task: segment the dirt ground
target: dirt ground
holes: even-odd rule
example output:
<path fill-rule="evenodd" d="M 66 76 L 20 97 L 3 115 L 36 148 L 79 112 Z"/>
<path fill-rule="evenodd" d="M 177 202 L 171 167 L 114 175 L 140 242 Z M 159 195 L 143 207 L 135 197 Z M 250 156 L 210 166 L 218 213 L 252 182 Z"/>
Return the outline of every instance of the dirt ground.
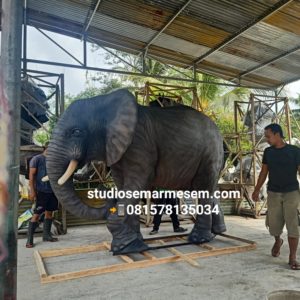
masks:
<path fill-rule="evenodd" d="M 36 247 L 32 249 L 25 249 L 25 236 L 21 236 L 18 241 L 18 299 L 24 300 L 29 299 L 56 299 L 155 299 L 215 299 L 265 299 L 268 293 L 275 290 L 300 290 L 300 271 L 293 271 L 288 268 L 288 248 L 286 231 L 283 235 L 284 241 L 280 257 L 274 259 L 270 254 L 273 241 L 264 225 L 264 218 L 256 219 L 234 216 L 226 216 L 226 222 L 229 234 L 257 242 L 257 249 L 251 251 L 196 259 L 200 267 L 195 267 L 183 261 L 175 262 L 139 269 L 94 276 L 54 283 L 41 284 L 36 264 L 33 255 L 34 249 L 42 250 L 94 244 L 104 241 L 109 241 L 111 237 L 105 225 L 97 225 L 69 228 L 67 234 L 59 237 L 59 243 L 43 243 L 40 235 L 35 238 Z M 116 258 L 107 252 L 101 253 L 97 252 L 70 256 L 65 256 L 46 259 L 47 271 L 51 274 L 80 270 L 114 263 Z M 161 225 L 160 235 L 169 235 L 172 231 L 171 223 Z M 142 233 L 146 239 L 151 228 L 145 228 L 142 223 Z M 156 256 L 162 256 L 164 250 L 157 250 Z M 218 238 L 215 239 L 210 245 L 218 245 Z M 186 246 L 176 248 L 184 253 Z M 193 224 L 183 225 L 190 230 Z"/>

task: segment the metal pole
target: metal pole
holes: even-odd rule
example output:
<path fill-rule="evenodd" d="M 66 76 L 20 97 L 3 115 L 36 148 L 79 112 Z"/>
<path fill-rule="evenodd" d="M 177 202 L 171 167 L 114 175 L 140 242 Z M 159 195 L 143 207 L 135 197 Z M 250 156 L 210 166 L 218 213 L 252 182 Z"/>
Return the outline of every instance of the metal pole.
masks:
<path fill-rule="evenodd" d="M 61 85 L 60 92 L 61 93 L 60 96 L 60 116 L 64 111 L 65 106 L 64 95 L 64 74 L 60 74 L 60 81 Z"/>
<path fill-rule="evenodd" d="M 60 74 L 60 117 L 63 113 L 65 108 L 64 93 L 64 74 Z M 63 233 L 66 234 L 67 232 L 67 223 L 66 214 L 66 210 L 64 206 L 62 206 L 62 219 Z"/>
<path fill-rule="evenodd" d="M 16 299 L 17 283 L 17 219 L 18 199 L 19 171 L 19 157 L 20 135 L 21 83 L 22 19 L 22 1 L 18 0 L 2 0 L 2 10 L 1 14 L 2 22 L 1 50 L 0 73 L 0 179 L 0 299 Z"/>
<path fill-rule="evenodd" d="M 278 93 L 276 89 L 275 92 L 275 115 L 276 115 L 275 119 L 275 123 L 279 123 L 278 114 Z"/>
<path fill-rule="evenodd" d="M 55 114 L 58 119 L 59 116 L 59 110 L 60 94 L 59 85 L 56 85 L 55 101 Z"/>
<path fill-rule="evenodd" d="M 27 0 L 24 0 L 23 15 L 23 50 L 23 66 L 24 74 L 28 73 L 27 72 Z"/>
<path fill-rule="evenodd" d="M 86 35 L 84 35 L 83 44 L 83 65 L 86 66 L 87 66 L 87 46 Z"/>
<path fill-rule="evenodd" d="M 250 93 L 251 114 L 252 124 L 252 148 L 253 150 L 252 155 L 252 159 L 253 165 L 252 163 L 253 173 L 253 185 L 255 186 L 257 181 L 256 166 L 256 127 L 255 108 L 255 102 L 254 95 Z M 257 217 L 258 209 L 258 204 L 259 203 L 255 202 L 255 217 Z M 251 172 L 251 168 L 249 171 Z"/>

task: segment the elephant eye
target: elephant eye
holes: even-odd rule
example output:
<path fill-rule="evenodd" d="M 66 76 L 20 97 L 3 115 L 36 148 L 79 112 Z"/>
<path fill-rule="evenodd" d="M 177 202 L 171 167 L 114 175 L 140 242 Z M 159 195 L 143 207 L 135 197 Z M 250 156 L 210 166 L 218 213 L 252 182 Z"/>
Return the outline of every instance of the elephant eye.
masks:
<path fill-rule="evenodd" d="M 72 132 L 72 136 L 73 136 L 77 137 L 81 135 L 81 130 L 79 129 L 73 129 Z"/>

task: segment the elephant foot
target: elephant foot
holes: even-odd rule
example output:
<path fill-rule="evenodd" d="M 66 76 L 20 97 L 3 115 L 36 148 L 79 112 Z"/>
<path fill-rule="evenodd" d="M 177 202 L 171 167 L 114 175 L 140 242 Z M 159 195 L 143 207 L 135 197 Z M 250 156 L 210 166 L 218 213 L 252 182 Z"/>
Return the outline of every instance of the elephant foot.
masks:
<path fill-rule="evenodd" d="M 214 234 L 209 231 L 202 231 L 204 230 L 198 231 L 192 230 L 188 237 L 188 241 L 192 243 L 197 244 L 207 243 L 213 240 L 215 236 L 215 234 Z"/>
<path fill-rule="evenodd" d="M 143 252 L 149 250 L 149 246 L 145 244 L 142 240 L 138 239 L 135 239 L 127 245 L 117 250 L 114 250 L 113 248 L 113 255 L 120 255 L 132 253 L 136 253 Z"/>
<path fill-rule="evenodd" d="M 213 226 L 212 228 L 212 232 L 215 234 L 220 234 L 224 232 L 226 232 L 227 229 L 226 228 L 225 224 L 221 224 L 223 225 Z"/>

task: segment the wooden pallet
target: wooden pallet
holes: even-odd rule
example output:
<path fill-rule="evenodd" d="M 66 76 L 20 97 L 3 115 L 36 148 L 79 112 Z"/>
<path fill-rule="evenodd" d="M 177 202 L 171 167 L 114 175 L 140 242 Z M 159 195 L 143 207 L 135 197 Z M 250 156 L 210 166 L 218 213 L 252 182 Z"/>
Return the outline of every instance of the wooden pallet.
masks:
<path fill-rule="evenodd" d="M 151 247 L 150 251 L 140 253 L 146 259 L 136 261 L 129 255 L 122 255 L 114 256 L 121 260 L 121 262 L 116 264 L 98 267 L 77 271 L 54 274 L 51 275 L 47 273 L 46 266 L 43 259 L 53 257 L 72 255 L 100 251 L 110 251 L 110 245 L 108 242 L 104 242 L 97 244 L 59 249 L 45 250 L 38 250 L 34 251 L 34 256 L 40 276 L 41 283 L 47 283 L 56 282 L 96 275 L 114 272 L 143 268 L 173 262 L 184 261 L 195 267 L 199 267 L 198 262 L 194 259 L 213 256 L 236 253 L 248 251 L 256 249 L 256 243 L 252 241 L 225 234 L 221 234 L 223 243 L 237 241 L 242 245 L 225 247 L 215 247 L 209 244 L 201 244 L 197 245 L 191 244 L 186 240 L 187 234 L 186 234 L 163 237 L 158 237 L 146 239 L 145 242 Z M 191 245 L 198 247 L 199 251 L 188 253 L 184 253 L 175 248 L 177 247 Z M 154 255 L 155 250 L 164 248 L 173 255 L 164 257 L 159 258 Z M 218 240 L 218 235 L 214 240 Z"/>

